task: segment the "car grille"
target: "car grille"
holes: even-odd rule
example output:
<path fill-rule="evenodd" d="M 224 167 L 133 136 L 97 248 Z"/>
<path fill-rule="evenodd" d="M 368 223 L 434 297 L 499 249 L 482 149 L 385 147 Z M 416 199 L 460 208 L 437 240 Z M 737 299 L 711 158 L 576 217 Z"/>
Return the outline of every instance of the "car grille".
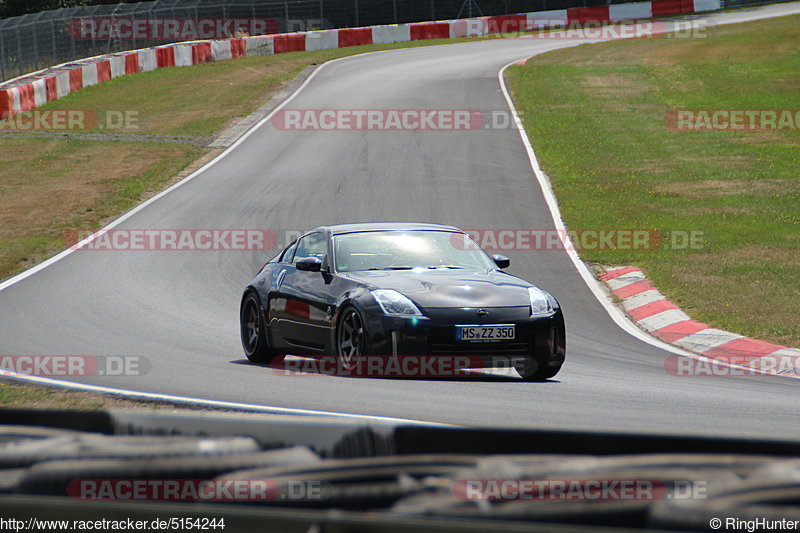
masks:
<path fill-rule="evenodd" d="M 434 355 L 513 355 L 532 354 L 534 343 L 533 335 L 518 331 L 518 338 L 511 342 L 457 342 L 454 338 L 454 331 L 448 327 L 446 332 L 437 332 L 429 335 L 429 354 Z M 520 333 L 524 334 L 520 339 Z"/>

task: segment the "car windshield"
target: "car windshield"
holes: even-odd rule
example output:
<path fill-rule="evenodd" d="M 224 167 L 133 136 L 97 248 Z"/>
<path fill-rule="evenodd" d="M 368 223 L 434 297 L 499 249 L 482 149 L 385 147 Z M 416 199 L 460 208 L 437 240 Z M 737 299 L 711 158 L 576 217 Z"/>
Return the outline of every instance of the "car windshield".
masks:
<path fill-rule="evenodd" d="M 402 270 L 418 268 L 437 269 L 476 269 L 483 270 L 496 268 L 495 264 L 477 244 L 464 233 L 456 232 L 416 230 L 412 231 L 385 231 L 359 232 L 334 236 L 335 259 L 337 272 L 376 270 Z"/>

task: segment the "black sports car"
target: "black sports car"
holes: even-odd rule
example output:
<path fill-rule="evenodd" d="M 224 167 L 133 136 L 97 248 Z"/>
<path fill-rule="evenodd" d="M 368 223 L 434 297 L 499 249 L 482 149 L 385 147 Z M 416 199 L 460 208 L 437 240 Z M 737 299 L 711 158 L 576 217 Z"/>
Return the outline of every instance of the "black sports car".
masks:
<path fill-rule="evenodd" d="M 367 357 L 403 358 L 413 356 L 467 356 L 478 359 L 485 366 L 513 366 L 524 379 L 534 381 L 550 378 L 560 370 L 565 358 L 565 326 L 561 310 L 555 297 L 526 281 L 501 271 L 510 261 L 502 255 L 489 256 L 463 232 L 455 227 L 416 223 L 369 223 L 319 227 L 305 234 L 264 265 L 245 290 L 240 307 L 241 338 L 246 356 L 252 361 L 267 362 L 279 354 L 336 356 L 345 368 L 352 368 Z"/>

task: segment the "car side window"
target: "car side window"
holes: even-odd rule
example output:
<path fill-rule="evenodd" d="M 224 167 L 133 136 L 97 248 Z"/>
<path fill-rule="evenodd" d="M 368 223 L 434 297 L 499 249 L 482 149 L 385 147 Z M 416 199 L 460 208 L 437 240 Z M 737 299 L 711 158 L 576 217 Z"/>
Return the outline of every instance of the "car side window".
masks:
<path fill-rule="evenodd" d="M 286 248 L 282 254 L 280 260 L 283 262 L 287 262 L 291 263 L 293 261 L 296 249 L 297 241 L 295 241 Z"/>
<path fill-rule="evenodd" d="M 316 232 L 305 236 L 299 240 L 294 256 L 294 262 L 300 259 L 311 257 L 315 257 L 324 263 L 325 261 L 327 250 L 327 242 L 324 234 L 320 232 Z"/>

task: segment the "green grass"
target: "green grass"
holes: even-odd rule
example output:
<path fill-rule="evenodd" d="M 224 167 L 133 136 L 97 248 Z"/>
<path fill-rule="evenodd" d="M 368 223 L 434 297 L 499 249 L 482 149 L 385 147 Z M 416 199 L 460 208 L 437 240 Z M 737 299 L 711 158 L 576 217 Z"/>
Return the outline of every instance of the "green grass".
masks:
<path fill-rule="evenodd" d="M 307 67 L 338 58 L 373 51 L 446 44 L 482 38 L 431 40 L 253 57 L 198 65 L 191 67 L 166 68 L 122 77 L 78 91 L 44 106 L 40 110 L 82 110 L 94 114 L 102 121 L 109 112 L 126 113 L 137 121 L 133 129 L 113 130 L 96 128 L 80 132 L 162 135 L 165 142 L 89 141 L 74 137 L 23 135 L 0 137 L 0 199 L 4 208 L 0 212 L 0 279 L 15 274 L 60 251 L 65 247 L 64 233 L 95 230 L 143 200 L 147 195 L 162 189 L 193 161 L 208 154 L 209 150 L 190 145 L 167 142 L 171 136 L 211 136 L 231 121 L 251 114 Z"/>
<path fill-rule="evenodd" d="M 164 142 L 91 141 L 59 136 L 40 137 L 24 134 L 13 137 L 0 137 L 0 200 L 4 206 L 0 213 L 0 279 L 13 275 L 65 248 L 64 234 L 77 229 L 83 232 L 97 229 L 113 218 L 139 203 L 149 194 L 162 189 L 193 161 L 208 154 L 208 150 L 189 145 L 168 142 L 172 136 L 210 137 L 232 121 L 252 113 L 307 67 L 342 57 L 376 51 L 498 38 L 491 36 L 482 38 L 441 39 L 243 58 L 188 67 L 166 68 L 120 77 L 73 93 L 43 106 L 41 110 L 83 110 L 96 115 L 102 122 L 109 112 L 123 112 L 134 118 L 136 127 L 131 129 L 88 129 L 94 133 L 129 133 L 165 136 Z M 115 165 L 98 165 L 98 161 L 114 161 Z M 55 200 L 41 203 L 41 197 Z"/>
<path fill-rule="evenodd" d="M 221 411 L 230 411 L 216 408 L 186 404 L 169 404 L 171 403 L 136 399 L 87 391 L 67 389 L 0 379 L 0 407 L 41 409 L 45 408 L 54 409 L 78 409 L 83 410 L 120 409 L 149 409 L 174 408 L 186 410 Z"/>
<path fill-rule="evenodd" d="M 550 52 L 508 69 L 508 78 L 527 131 L 544 171 L 550 175 L 567 227 L 577 229 L 655 229 L 666 236 L 681 231 L 702 231 L 702 248 L 672 247 L 669 237 L 659 248 L 647 250 L 585 250 L 580 253 L 585 260 L 610 265 L 638 264 L 663 292 L 699 320 L 721 328 L 783 344 L 800 345 L 800 130 L 760 132 L 702 131 L 672 131 L 665 126 L 665 113 L 674 109 L 800 110 L 800 17 L 793 16 L 708 29 L 707 38 L 618 41 Z"/>
<path fill-rule="evenodd" d="M 91 410 L 98 410 L 105 407 L 104 402 L 95 396 L 86 397 L 71 391 L 67 391 L 34 385 L 13 384 L 6 382 L 0 382 L 0 407 L 13 407 L 17 408 L 32 407 L 49 407 L 76 408 Z"/>
<path fill-rule="evenodd" d="M 0 179 L 0 195 L 3 205 L 0 215 L 0 277 L 22 270 L 69 245 L 68 236 L 71 232 L 92 230 L 140 202 L 143 197 L 159 190 L 178 173 L 203 153 L 203 149 L 188 144 L 129 142 L 101 142 L 70 139 L 16 138 L 0 140 L 0 163 L 3 169 Z M 113 164 L 99 164 L 100 161 L 113 161 Z"/>

